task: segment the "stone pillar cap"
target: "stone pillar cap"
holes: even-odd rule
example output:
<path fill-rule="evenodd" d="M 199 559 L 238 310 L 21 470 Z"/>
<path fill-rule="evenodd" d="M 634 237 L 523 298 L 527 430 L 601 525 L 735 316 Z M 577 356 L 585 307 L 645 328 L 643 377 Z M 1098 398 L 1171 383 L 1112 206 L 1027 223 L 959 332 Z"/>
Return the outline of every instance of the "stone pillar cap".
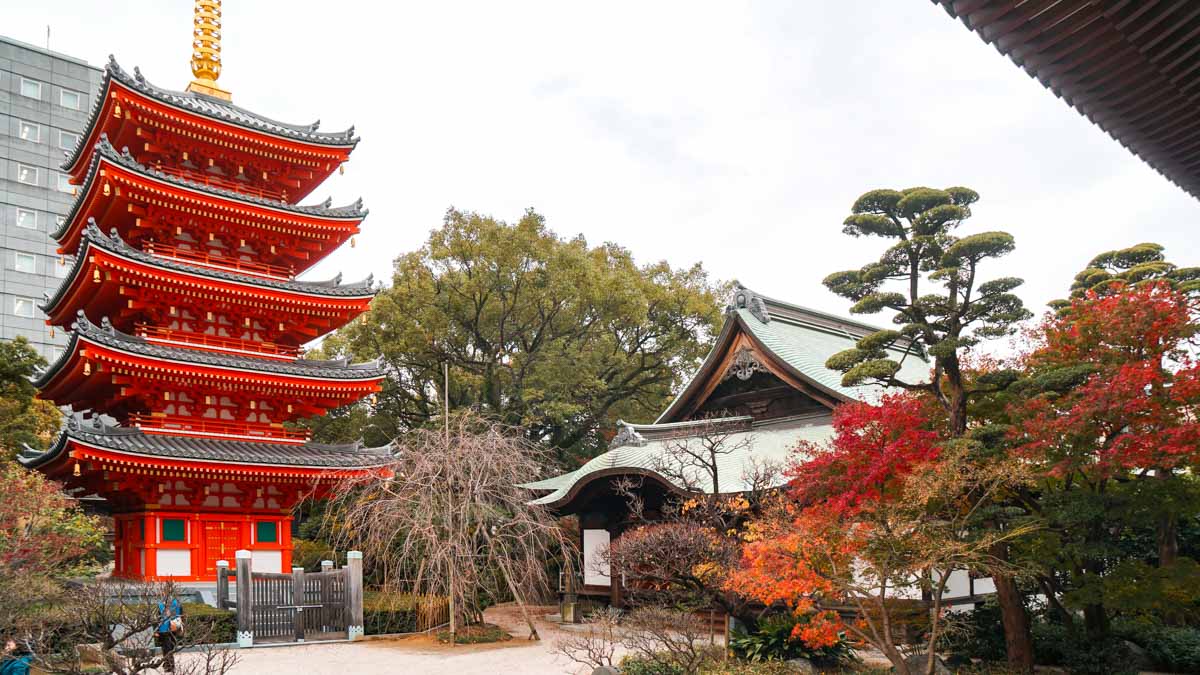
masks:
<path fill-rule="evenodd" d="M 251 558 L 251 551 L 247 550 L 239 550 L 235 552 L 236 559 L 247 559 Z"/>

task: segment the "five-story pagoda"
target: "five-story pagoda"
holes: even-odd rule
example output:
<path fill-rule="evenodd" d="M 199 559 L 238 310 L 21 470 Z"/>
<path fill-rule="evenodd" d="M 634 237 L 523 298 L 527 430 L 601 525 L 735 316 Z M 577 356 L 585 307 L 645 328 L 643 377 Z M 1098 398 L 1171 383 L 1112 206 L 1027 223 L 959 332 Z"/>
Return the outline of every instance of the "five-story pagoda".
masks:
<path fill-rule="evenodd" d="M 341 477 L 380 469 L 389 460 L 386 450 L 312 443 L 304 431 L 284 424 L 377 393 L 384 374 L 377 365 L 301 359 L 301 345 L 341 326 L 367 310 L 374 293 L 372 282 L 300 281 L 295 278 L 354 235 L 366 214 L 360 202 L 341 207 L 297 204 L 344 163 L 357 143 L 352 131 L 324 133 L 316 125 L 285 125 L 232 105 L 230 94 L 216 86 L 220 71 L 220 0 L 195 0 L 194 80 L 183 93 L 150 85 L 136 68 L 131 76 L 111 59 L 85 135 L 63 165 L 78 193 L 71 211 L 54 236 L 72 268 L 59 290 L 42 305 L 50 325 L 73 331 L 65 353 L 38 378 L 39 396 L 75 411 L 50 451 L 24 461 L 77 491 L 103 496 L 114 516 L 115 568 L 117 575 L 150 579 L 210 580 L 218 560 L 232 558 L 236 549 L 251 549 L 256 569 L 286 571 L 291 567 L 290 511 L 305 494 L 322 495 Z"/>

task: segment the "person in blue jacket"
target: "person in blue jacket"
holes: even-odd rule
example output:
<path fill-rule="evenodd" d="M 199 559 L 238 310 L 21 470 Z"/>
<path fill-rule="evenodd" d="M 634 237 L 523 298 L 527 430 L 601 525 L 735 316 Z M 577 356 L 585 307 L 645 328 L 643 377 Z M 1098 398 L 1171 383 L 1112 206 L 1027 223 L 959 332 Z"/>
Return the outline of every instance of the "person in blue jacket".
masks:
<path fill-rule="evenodd" d="M 174 654 L 183 630 L 183 609 L 181 603 L 168 589 L 163 595 L 158 604 L 160 622 L 157 628 L 156 640 L 163 654 L 163 669 L 167 672 L 175 672 Z"/>
<path fill-rule="evenodd" d="M 16 641 L 10 638 L 5 641 L 3 655 L 0 661 L 0 675 L 29 675 L 33 655 L 18 645 Z"/>

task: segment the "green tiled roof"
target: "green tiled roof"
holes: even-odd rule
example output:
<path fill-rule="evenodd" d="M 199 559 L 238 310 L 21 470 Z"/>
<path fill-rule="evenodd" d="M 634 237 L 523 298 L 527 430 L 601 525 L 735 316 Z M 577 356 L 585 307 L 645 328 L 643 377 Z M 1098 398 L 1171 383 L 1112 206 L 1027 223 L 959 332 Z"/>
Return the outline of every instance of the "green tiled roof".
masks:
<path fill-rule="evenodd" d="M 745 330 L 763 349 L 805 381 L 830 395 L 830 400 L 877 402 L 886 390 L 877 386 L 843 387 L 841 373 L 824 367 L 829 356 L 854 347 L 858 340 L 880 328 L 841 317 L 760 296 L 738 284 L 726 313 L 726 320 L 716 344 L 700 368 L 654 425 L 624 425 L 608 450 L 572 472 L 523 485 L 530 490 L 545 492 L 534 503 L 560 507 L 572 498 L 572 492 L 597 475 L 627 472 L 654 475 L 681 488 L 686 487 L 663 476 L 661 468 L 669 465 L 671 445 L 682 443 L 698 439 L 705 423 L 677 422 L 687 399 L 708 378 L 721 375 L 714 373 L 737 331 Z M 751 423 L 749 418 L 727 418 L 723 423 L 740 423 L 748 428 L 731 435 L 725 442 L 727 447 L 744 446 L 722 457 L 718 465 L 722 493 L 744 492 L 749 487 L 744 480 L 755 463 L 772 462 L 783 464 L 800 441 L 821 442 L 833 433 L 829 413 L 808 416 Z M 931 365 L 916 353 L 892 349 L 892 357 L 901 363 L 900 378 L 912 383 L 927 380 Z M 696 476 L 692 488 L 712 491 L 711 480 L 706 476 Z"/>
<path fill-rule="evenodd" d="M 722 437 L 722 445 L 731 452 L 721 456 L 717 463 L 721 493 L 737 493 L 751 489 L 748 480 L 754 467 L 772 464 L 781 469 L 787 462 L 792 451 L 800 441 L 818 442 L 828 437 L 832 430 L 828 416 L 776 420 Z M 672 454 L 684 444 L 700 443 L 699 437 L 671 433 L 652 437 L 654 431 L 670 425 L 623 425 L 643 437 L 641 441 L 615 447 L 591 460 L 573 472 L 521 486 L 532 490 L 549 492 L 533 501 L 537 504 L 552 505 L 569 497 L 572 488 L 589 475 L 612 469 L 625 469 L 661 475 L 663 467 L 674 468 L 679 464 L 672 461 Z M 712 492 L 711 476 L 697 470 L 689 481 L 695 489 Z"/>
<path fill-rule="evenodd" d="M 749 310 L 744 308 L 735 310 L 758 340 L 773 353 L 797 370 L 824 387 L 851 399 L 872 402 L 878 401 L 884 391 L 882 387 L 872 385 L 849 387 L 841 385 L 842 373 L 824 367 L 826 360 L 838 352 L 852 348 L 862 335 L 814 325 L 784 316 L 772 315 L 771 320 L 765 323 L 753 316 Z M 901 363 L 900 378 L 913 383 L 928 380 L 930 364 L 916 355 L 892 349 L 891 357 Z"/>

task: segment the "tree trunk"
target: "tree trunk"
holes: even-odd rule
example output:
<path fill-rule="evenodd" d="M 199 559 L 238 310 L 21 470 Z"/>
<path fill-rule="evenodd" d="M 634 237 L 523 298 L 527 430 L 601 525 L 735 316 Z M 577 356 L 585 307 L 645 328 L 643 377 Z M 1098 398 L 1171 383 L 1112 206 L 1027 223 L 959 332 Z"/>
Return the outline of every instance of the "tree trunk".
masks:
<path fill-rule="evenodd" d="M 1005 574 L 994 574 L 993 579 L 1001 612 L 1006 645 L 1007 661 L 1010 667 L 1021 672 L 1032 672 L 1034 663 L 1033 647 L 1030 620 L 1020 592 L 1012 576 Z M 1008 553 L 1006 544 L 998 544 L 992 548 L 992 554 L 1001 560 L 1007 560 Z"/>
<path fill-rule="evenodd" d="M 1089 640 L 1097 644 L 1107 638 L 1109 631 L 1109 624 L 1104 605 L 1100 604 L 1088 604 L 1083 607 L 1084 621 L 1086 634 Z"/>
<path fill-rule="evenodd" d="M 1159 567 L 1167 567 L 1172 565 L 1176 562 L 1179 550 L 1178 539 L 1178 521 L 1176 513 L 1172 510 L 1168 510 L 1159 517 L 1157 525 L 1157 543 L 1159 563 Z M 1172 475 L 1170 470 L 1160 468 L 1155 471 L 1156 477 L 1163 482 L 1171 479 Z"/>

